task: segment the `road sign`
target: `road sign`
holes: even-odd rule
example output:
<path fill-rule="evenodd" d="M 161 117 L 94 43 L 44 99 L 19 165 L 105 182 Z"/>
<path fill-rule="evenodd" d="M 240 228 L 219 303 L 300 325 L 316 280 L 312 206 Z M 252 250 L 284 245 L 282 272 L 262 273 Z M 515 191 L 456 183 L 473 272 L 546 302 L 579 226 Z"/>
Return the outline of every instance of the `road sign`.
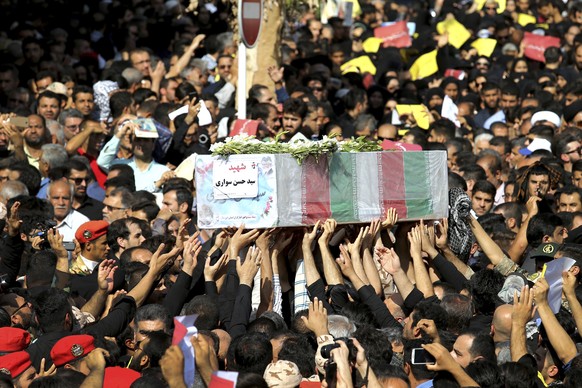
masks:
<path fill-rule="evenodd" d="M 261 28 L 263 13 L 263 0 L 239 0 L 238 18 L 239 24 L 239 32 L 243 42 L 247 48 L 251 48 L 255 46 L 258 40 Z"/>

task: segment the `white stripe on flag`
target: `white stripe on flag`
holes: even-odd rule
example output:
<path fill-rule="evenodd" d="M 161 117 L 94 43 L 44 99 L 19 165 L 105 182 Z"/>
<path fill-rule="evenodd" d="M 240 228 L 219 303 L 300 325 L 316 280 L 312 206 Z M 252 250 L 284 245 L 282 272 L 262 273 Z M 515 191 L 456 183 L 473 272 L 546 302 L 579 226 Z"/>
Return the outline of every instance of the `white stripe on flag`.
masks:
<path fill-rule="evenodd" d="M 380 197 L 380 193 L 379 170 L 378 166 L 381 161 L 381 153 L 360 153 L 356 154 L 356 185 L 358 193 L 357 198 L 358 219 L 364 222 L 368 222 L 376 218 L 382 217 L 382 205 Z"/>
<path fill-rule="evenodd" d="M 195 352 L 190 339 L 197 334 L 197 328 L 193 325 L 198 315 L 189 315 L 187 316 L 178 316 L 174 317 L 175 329 L 175 333 L 185 331 L 184 335 L 181 339 L 176 337 L 172 340 L 180 340 L 177 344 L 180 348 L 184 356 L 184 379 L 187 387 L 191 387 L 194 383 L 195 367 Z M 178 329 L 178 325 L 183 327 Z"/>

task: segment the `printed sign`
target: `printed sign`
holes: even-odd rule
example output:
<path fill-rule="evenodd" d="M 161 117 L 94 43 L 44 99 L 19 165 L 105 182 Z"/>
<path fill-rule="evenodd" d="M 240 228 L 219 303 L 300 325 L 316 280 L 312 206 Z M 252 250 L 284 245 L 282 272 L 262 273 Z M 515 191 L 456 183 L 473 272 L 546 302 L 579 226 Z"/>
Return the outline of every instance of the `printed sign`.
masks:
<path fill-rule="evenodd" d="M 223 160 L 215 160 L 213 168 L 214 172 L 213 179 L 214 199 L 221 199 L 254 198 L 258 193 L 258 166 L 261 159 L 247 156 L 243 158 L 237 157 L 233 157 Z"/>

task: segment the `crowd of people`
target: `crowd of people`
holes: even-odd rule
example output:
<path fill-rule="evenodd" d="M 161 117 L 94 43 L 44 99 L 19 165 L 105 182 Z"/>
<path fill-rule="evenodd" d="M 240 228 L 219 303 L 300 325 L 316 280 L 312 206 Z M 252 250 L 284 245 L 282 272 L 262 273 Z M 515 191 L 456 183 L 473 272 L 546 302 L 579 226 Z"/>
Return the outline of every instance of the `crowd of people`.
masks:
<path fill-rule="evenodd" d="M 197 228 L 193 171 L 176 173 L 176 168 L 192 155 L 211 154 L 210 147 L 230 135 L 236 118 L 235 101 L 238 77 L 232 3 L 213 0 L 188 4 L 179 0 L 47 1 L 0 1 L 0 387 L 221 387 L 236 371 L 235 387 L 532 387 L 582 385 L 582 273 L 582 33 L 582 2 L 551 0 L 395 0 L 363 0 L 337 15 L 297 2 L 282 21 L 281 36 L 272 38 L 278 62 L 258 70 L 268 82 L 250 85 L 246 107 L 248 119 L 258 121 L 257 139 L 310 142 L 328 136 L 419 144 L 423 150 L 448 152 L 449 217 L 441 220 L 401 221 L 394 209 L 366 225 L 340 225 L 332 218 L 304 228 L 246 229 L 244 224 L 216 231 Z M 377 27 L 404 20 L 415 28 L 410 47 L 364 50 Z M 561 46 L 545 48 L 543 62 L 526 53 L 524 34 L 559 37 Z M 197 315 L 190 350 L 177 346 L 174 316 Z M 424 78 L 411 77 L 409 69 L 418 57 L 435 49 L 437 71 Z M 456 19 L 472 36 L 458 48 L 448 34 L 438 32 L 437 22 Z M 398 114 L 397 105 L 423 104 L 428 129 L 412 114 Z M 472 44 L 476 39 L 495 39 L 492 54 L 482 56 Z M 341 65 L 366 56 L 375 70 Z M 456 118 L 443 111 L 445 100 L 458 108 Z M 169 114 L 185 105 L 188 111 L 171 119 Z M 209 111 L 210 123 L 201 121 L 200 111 Z"/>

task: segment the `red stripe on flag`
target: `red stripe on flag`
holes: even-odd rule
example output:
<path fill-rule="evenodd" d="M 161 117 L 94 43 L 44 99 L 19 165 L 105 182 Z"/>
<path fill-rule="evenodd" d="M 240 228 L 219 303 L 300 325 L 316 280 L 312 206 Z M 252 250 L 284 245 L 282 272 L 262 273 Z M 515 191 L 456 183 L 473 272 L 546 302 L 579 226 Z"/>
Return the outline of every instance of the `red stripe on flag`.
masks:
<path fill-rule="evenodd" d="M 381 161 L 379 175 L 379 188 L 381 191 L 380 199 L 383 209 L 384 214 L 388 208 L 396 208 L 400 219 L 406 218 L 407 212 L 405 193 L 404 165 L 403 158 L 403 152 L 381 152 Z"/>
<path fill-rule="evenodd" d="M 178 345 L 186 335 L 187 333 L 187 329 L 180 321 L 175 318 L 174 319 L 174 328 L 172 341 L 172 345 Z"/>
<path fill-rule="evenodd" d="M 326 155 L 321 155 L 317 161 L 313 157 L 309 157 L 304 160 L 302 166 L 302 196 L 303 224 L 308 225 L 314 224 L 319 220 L 324 221 L 331 217 L 330 196 L 329 171 L 328 159 Z"/>

